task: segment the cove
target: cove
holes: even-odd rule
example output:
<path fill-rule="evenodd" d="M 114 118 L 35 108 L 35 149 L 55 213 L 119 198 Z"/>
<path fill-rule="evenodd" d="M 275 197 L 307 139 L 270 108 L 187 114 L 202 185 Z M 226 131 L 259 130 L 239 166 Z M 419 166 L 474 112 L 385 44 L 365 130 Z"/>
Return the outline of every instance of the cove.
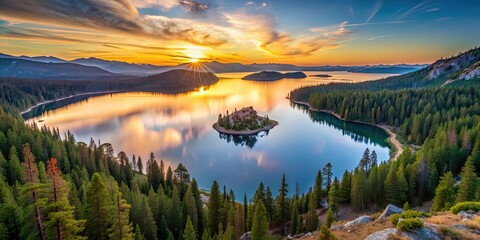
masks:
<path fill-rule="evenodd" d="M 355 169 L 365 148 L 376 151 L 379 161 L 389 159 L 389 149 L 386 141 L 389 135 L 381 128 L 358 123 L 346 122 L 326 113 L 308 111 L 306 107 L 293 104 L 285 98 L 290 91 L 301 86 L 342 81 L 356 82 L 381 78 L 388 76 L 384 74 L 368 74 L 341 72 L 325 72 L 333 77 L 326 79 L 312 76 L 323 72 L 308 72 L 306 79 L 286 79 L 270 82 L 260 82 L 241 80 L 247 73 L 237 73 L 219 74 L 220 81 L 213 85 L 193 92 L 181 94 L 159 94 L 140 92 L 113 93 L 104 95 L 82 96 L 42 105 L 25 114 L 26 123 L 36 122 L 40 126 L 58 127 L 62 133 L 68 131 L 73 133 L 77 141 L 89 142 L 91 138 L 112 144 L 116 152 L 123 151 L 130 157 L 134 154 L 146 160 L 152 151 L 158 160 L 163 159 L 165 165 L 174 168 L 181 162 L 197 180 L 201 188 L 209 189 L 213 180 L 217 180 L 221 186 L 226 185 L 228 189 L 233 189 L 238 196 L 246 194 L 251 197 L 260 182 L 270 187 L 275 196 L 279 187 L 282 174 L 286 174 L 290 194 L 294 193 L 297 185 L 300 192 L 306 192 L 313 184 L 317 171 L 330 161 L 335 176 L 341 177 L 344 171 Z M 245 137 L 220 134 L 212 128 L 212 124 L 218 120 L 218 114 L 249 106 L 253 106 L 261 116 L 267 116 L 278 121 L 279 125 L 268 132 L 262 132 L 256 135 Z"/>

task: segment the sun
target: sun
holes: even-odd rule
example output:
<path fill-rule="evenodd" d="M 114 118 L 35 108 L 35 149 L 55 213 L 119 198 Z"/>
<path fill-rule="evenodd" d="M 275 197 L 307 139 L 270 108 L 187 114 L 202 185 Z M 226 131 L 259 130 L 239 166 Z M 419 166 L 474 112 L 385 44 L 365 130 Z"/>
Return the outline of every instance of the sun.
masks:
<path fill-rule="evenodd" d="M 205 49 L 204 47 L 196 46 L 187 46 L 183 52 L 184 54 L 188 59 L 188 62 L 192 63 L 196 63 L 205 58 L 205 52 L 204 54 Z"/>

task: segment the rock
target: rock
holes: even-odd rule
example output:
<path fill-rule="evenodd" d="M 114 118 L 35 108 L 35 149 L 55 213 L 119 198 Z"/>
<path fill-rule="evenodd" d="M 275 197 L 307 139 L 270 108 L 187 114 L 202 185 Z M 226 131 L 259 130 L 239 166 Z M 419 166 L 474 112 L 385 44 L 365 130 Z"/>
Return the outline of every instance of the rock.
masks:
<path fill-rule="evenodd" d="M 339 230 L 344 228 L 344 225 L 333 225 L 329 228 L 332 230 Z"/>
<path fill-rule="evenodd" d="M 374 221 L 373 220 L 373 218 L 369 216 L 362 216 L 358 218 L 345 224 L 344 226 L 346 227 L 350 227 L 355 225 L 365 223 Z"/>
<path fill-rule="evenodd" d="M 396 206 L 392 204 L 389 204 L 385 209 L 382 214 L 378 217 L 378 221 L 379 220 L 383 219 L 391 215 L 396 214 L 402 213 L 404 211 L 403 209 Z"/>
<path fill-rule="evenodd" d="M 403 236 L 413 240 L 426 240 L 424 239 L 433 240 L 441 240 L 442 238 L 438 231 L 437 231 L 435 227 L 429 225 L 425 225 L 425 226 L 417 230 L 410 232 L 402 232 Z"/>
<path fill-rule="evenodd" d="M 468 230 L 467 226 L 462 224 L 456 224 L 451 227 L 461 230 Z"/>
<path fill-rule="evenodd" d="M 244 233 L 240 238 L 240 240 L 250 240 L 251 238 L 251 231 Z"/>
<path fill-rule="evenodd" d="M 432 226 L 434 225 L 429 225 L 427 224 L 426 226 L 419 229 L 415 231 L 409 232 L 403 232 L 394 228 L 388 228 L 381 231 L 375 232 L 366 237 L 365 240 L 385 240 L 392 239 L 388 236 L 391 234 L 400 234 L 404 237 L 410 240 L 426 240 L 424 239 L 433 240 L 440 240 L 442 239 L 440 235 L 437 230 Z"/>
<path fill-rule="evenodd" d="M 304 237 L 310 237 L 314 234 L 312 232 L 309 232 L 305 233 Z"/>
<path fill-rule="evenodd" d="M 464 211 L 460 211 L 457 215 L 463 217 L 463 220 L 461 221 L 465 221 L 473 219 L 473 215 L 474 214 L 470 213 Z"/>
<path fill-rule="evenodd" d="M 395 228 L 388 228 L 383 230 L 375 232 L 366 237 L 365 240 L 386 240 L 390 239 L 389 235 L 391 234 L 395 234 L 397 233 L 397 229 Z"/>

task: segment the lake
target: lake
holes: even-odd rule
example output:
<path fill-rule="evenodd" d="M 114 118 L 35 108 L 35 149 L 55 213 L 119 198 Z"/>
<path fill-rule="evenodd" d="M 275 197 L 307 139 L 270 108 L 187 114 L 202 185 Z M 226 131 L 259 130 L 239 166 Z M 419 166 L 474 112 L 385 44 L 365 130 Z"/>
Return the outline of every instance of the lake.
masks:
<path fill-rule="evenodd" d="M 158 160 L 163 159 L 165 165 L 174 168 L 181 162 L 197 180 L 201 188 L 210 189 L 213 179 L 233 190 L 240 197 L 246 192 L 250 198 L 261 181 L 271 187 L 273 195 L 277 194 L 283 173 L 286 174 L 290 194 L 294 194 L 297 183 L 301 193 L 305 192 L 313 185 L 317 171 L 330 162 L 333 166 L 334 175 L 341 177 L 344 171 L 354 169 L 366 148 L 376 151 L 379 161 L 389 159 L 389 149 L 386 143 L 388 136 L 382 129 L 373 126 L 341 121 L 329 114 L 306 111 L 305 107 L 291 104 L 286 97 L 290 91 L 301 86 L 320 84 L 331 82 L 357 82 L 382 78 L 390 75 L 340 72 L 307 72 L 306 75 L 329 74 L 332 78 L 322 78 L 310 76 L 305 79 L 287 79 L 271 82 L 258 82 L 241 80 L 247 73 L 233 73 L 217 74 L 221 80 L 210 87 L 183 94 L 159 94 L 136 92 L 122 93 L 74 98 L 40 106 L 27 114 L 28 122 L 35 121 L 39 124 L 59 128 L 61 132 L 70 130 L 78 141 L 89 142 L 91 137 L 102 142 L 108 142 L 113 145 L 117 153 L 123 149 L 130 157 L 134 154 L 148 160 L 149 153 L 153 152 Z M 220 134 L 211 127 L 216 122 L 220 113 L 230 112 L 247 106 L 253 106 L 259 114 L 278 121 L 279 125 L 270 131 L 249 137 L 234 137 Z"/>

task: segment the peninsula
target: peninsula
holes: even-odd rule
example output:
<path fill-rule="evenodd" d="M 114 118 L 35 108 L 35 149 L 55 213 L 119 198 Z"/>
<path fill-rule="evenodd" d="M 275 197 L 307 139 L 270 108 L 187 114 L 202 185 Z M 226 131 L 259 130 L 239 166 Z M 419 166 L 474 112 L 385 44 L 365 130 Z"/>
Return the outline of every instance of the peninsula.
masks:
<path fill-rule="evenodd" d="M 251 74 L 246 76 L 241 79 L 245 80 L 264 81 L 271 81 L 280 80 L 286 78 L 306 78 L 307 76 L 302 72 L 292 72 L 282 73 L 274 71 L 262 71 L 260 72 Z"/>
<path fill-rule="evenodd" d="M 219 114 L 218 120 L 213 126 L 214 129 L 221 133 L 232 135 L 251 135 L 256 134 L 263 131 L 267 131 L 273 128 L 278 125 L 278 122 L 270 119 L 266 116 L 267 117 L 258 116 L 256 111 L 250 106 L 234 112 L 230 114 L 227 111 L 226 115 Z"/>

